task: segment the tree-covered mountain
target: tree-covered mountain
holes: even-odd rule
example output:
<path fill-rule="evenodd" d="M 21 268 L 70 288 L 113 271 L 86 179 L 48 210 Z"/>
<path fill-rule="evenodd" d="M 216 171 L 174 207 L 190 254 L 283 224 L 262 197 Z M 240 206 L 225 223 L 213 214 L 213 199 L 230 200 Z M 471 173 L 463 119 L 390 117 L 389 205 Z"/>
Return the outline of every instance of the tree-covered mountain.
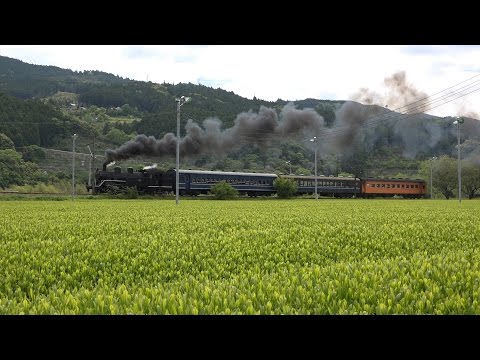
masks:
<path fill-rule="evenodd" d="M 88 134 L 92 132 L 93 128 L 87 124 L 82 122 L 75 118 L 64 114 L 60 111 L 47 104 L 37 99 L 22 100 L 17 98 L 0 92 L 0 132 L 9 137 L 17 147 L 21 147 L 29 145 L 36 145 L 44 147 L 51 147 L 56 145 L 63 139 L 71 134 L 75 133 Z"/>
<path fill-rule="evenodd" d="M 99 71 L 86 71 L 80 72 L 63 69 L 53 66 L 33 65 L 11 58 L 0 56 L 0 91 L 22 99 L 30 99 L 35 98 L 48 99 L 59 93 L 73 93 L 77 95 L 77 107 L 84 107 L 95 106 L 108 109 L 121 107 L 127 104 L 133 114 L 146 117 L 144 123 L 134 126 L 133 130 L 153 135 L 174 129 L 169 123 L 175 120 L 176 103 L 175 98 L 181 96 L 190 96 L 192 100 L 187 113 L 193 118 L 202 121 L 209 117 L 217 117 L 223 121 L 225 127 L 231 126 L 236 116 L 243 111 L 254 110 L 258 111 L 260 105 L 276 108 L 280 108 L 288 102 L 280 99 L 275 102 L 270 102 L 257 99 L 250 100 L 220 88 L 216 89 L 202 85 L 186 84 L 160 84 L 126 79 Z M 313 107 L 329 122 L 333 121 L 334 109 L 343 101 L 321 101 L 313 99 L 307 99 L 296 103 L 301 107 Z M 153 120 L 157 126 L 150 125 Z"/>

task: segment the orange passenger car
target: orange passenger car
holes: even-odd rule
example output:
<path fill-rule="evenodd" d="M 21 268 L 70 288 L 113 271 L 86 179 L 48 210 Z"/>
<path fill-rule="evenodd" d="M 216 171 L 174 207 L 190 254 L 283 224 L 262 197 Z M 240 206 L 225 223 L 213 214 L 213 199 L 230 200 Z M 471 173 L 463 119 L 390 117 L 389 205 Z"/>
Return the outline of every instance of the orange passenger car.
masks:
<path fill-rule="evenodd" d="M 421 198 L 425 196 L 426 192 L 426 184 L 424 180 L 394 179 L 379 179 L 370 178 L 366 179 L 362 179 L 362 193 L 363 197 L 392 197 L 396 195 L 408 198 Z"/>

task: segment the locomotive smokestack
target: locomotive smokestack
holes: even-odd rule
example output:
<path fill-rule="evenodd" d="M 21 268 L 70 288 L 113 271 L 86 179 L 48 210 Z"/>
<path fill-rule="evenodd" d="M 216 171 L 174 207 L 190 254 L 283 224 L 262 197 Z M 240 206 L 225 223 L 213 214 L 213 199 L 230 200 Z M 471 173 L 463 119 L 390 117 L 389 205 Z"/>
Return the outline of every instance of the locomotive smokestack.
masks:
<path fill-rule="evenodd" d="M 107 166 L 110 162 L 111 161 L 107 161 L 103 163 L 103 168 L 102 166 L 104 172 L 105 171 L 106 171 Z"/>

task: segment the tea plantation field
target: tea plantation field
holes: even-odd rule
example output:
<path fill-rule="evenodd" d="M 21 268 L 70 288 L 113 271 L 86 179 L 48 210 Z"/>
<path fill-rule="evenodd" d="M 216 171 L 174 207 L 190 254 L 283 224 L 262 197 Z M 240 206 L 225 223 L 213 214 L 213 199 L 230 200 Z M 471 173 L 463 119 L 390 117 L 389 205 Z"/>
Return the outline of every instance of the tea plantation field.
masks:
<path fill-rule="evenodd" d="M 345 200 L 321 199 L 216 201 L 212 200 L 181 200 L 177 207 L 174 200 L 78 200 L 74 201 L 0 201 L 0 314 L 480 314 L 480 201 L 430 200 Z"/>

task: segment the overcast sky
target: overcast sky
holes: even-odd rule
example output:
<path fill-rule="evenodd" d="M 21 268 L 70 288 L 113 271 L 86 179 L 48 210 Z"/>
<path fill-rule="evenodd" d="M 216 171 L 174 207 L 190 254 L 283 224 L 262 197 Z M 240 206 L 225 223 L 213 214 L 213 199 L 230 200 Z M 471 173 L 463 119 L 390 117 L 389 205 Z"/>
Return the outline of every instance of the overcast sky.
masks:
<path fill-rule="evenodd" d="M 219 87 L 250 99 L 254 97 L 271 101 L 279 99 L 294 101 L 309 98 L 336 100 L 349 100 L 363 87 L 377 94 L 375 103 L 392 108 L 395 104 L 379 104 L 392 98 L 392 90 L 385 85 L 383 80 L 401 71 L 405 71 L 407 87 L 432 97 L 426 112 L 438 116 L 466 115 L 476 117 L 480 114 L 480 46 L 467 45 L 455 46 L 357 45 L 353 46 L 341 45 L 217 45 L 213 46 L 147 45 L 124 46 L 120 45 L 0 45 L 0 55 L 15 58 L 32 64 L 51 65 L 73 70 L 99 70 L 126 78 L 144 81 L 175 83 L 179 82 L 201 84 L 215 88 Z M 446 92 L 434 95 L 449 88 Z"/>

